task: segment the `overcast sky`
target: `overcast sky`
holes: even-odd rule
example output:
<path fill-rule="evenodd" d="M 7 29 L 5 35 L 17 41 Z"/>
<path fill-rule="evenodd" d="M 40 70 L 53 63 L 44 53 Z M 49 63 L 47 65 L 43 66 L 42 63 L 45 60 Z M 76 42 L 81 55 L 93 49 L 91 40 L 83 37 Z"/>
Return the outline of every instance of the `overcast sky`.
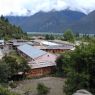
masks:
<path fill-rule="evenodd" d="M 0 0 L 0 15 L 10 15 L 8 14 L 15 15 L 31 15 L 40 11 L 46 11 L 46 12 L 50 11 L 54 9 L 55 10 L 59 10 L 57 11 L 63 10 L 67 8 L 72 9 L 70 10 L 75 10 L 85 12 L 83 13 L 88 13 L 94 10 L 95 10 L 95 0 Z"/>

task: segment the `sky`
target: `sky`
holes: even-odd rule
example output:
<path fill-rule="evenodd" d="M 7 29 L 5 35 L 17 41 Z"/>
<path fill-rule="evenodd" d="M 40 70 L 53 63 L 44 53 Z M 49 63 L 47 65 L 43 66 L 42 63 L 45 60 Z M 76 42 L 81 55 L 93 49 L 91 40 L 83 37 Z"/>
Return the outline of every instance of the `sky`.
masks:
<path fill-rule="evenodd" d="M 17 15 L 19 16 L 32 15 L 40 11 L 44 11 L 47 12 L 53 10 L 54 10 L 58 11 L 67 9 L 67 8 L 74 11 L 79 11 L 84 13 L 87 14 L 92 11 L 95 10 L 95 0 L 0 0 L 0 15 Z"/>

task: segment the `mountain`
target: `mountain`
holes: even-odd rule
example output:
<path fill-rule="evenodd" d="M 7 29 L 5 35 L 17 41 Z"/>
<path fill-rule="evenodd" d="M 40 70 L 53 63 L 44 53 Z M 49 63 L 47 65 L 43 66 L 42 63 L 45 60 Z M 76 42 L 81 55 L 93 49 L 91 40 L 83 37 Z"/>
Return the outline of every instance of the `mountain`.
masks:
<path fill-rule="evenodd" d="M 26 33 L 23 32 L 21 28 L 11 24 L 10 23 L 8 20 L 9 19 L 7 19 L 2 16 L 0 18 L 0 39 L 6 39 L 4 40 L 14 39 L 18 39 L 22 38 L 27 37 Z"/>
<path fill-rule="evenodd" d="M 95 11 L 94 11 L 90 13 L 85 17 L 84 17 L 75 23 L 67 27 L 67 28 L 71 29 L 75 32 L 80 33 L 95 34 Z"/>
<path fill-rule="evenodd" d="M 43 12 L 39 12 L 29 17 L 16 17 L 18 16 L 13 17 L 11 16 L 7 17 L 11 23 L 16 25 L 19 26 L 17 25 L 21 26 L 22 29 L 26 32 L 62 32 L 69 26 L 78 21 L 82 18 L 86 16 L 85 14 L 80 12 L 67 10 L 63 10 L 65 11 L 57 11 Z"/>

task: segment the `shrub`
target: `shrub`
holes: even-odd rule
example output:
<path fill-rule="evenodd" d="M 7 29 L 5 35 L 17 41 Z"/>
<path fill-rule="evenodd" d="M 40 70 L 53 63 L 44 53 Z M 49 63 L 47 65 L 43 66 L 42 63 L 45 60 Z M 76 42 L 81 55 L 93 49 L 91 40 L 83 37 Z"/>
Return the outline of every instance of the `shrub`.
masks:
<path fill-rule="evenodd" d="M 48 94 L 50 89 L 43 84 L 39 83 L 37 87 L 37 89 L 38 95 L 47 95 Z"/>
<path fill-rule="evenodd" d="M 0 95 L 17 95 L 17 94 L 10 91 L 6 88 L 0 86 Z"/>
<path fill-rule="evenodd" d="M 9 85 L 11 88 L 16 88 L 17 87 L 17 83 L 13 82 L 10 82 Z"/>

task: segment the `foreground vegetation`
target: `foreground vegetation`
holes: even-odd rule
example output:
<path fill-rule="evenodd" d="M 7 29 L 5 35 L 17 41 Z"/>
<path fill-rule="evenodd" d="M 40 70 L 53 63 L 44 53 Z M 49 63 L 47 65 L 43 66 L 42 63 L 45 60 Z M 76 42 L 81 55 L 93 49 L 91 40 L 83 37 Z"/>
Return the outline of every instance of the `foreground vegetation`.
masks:
<path fill-rule="evenodd" d="M 13 55 L 13 57 L 11 56 L 7 56 L 3 57 L 3 58 L 0 62 L 0 83 L 8 83 L 8 81 L 12 79 L 13 81 L 12 76 L 19 74 L 17 73 L 22 72 L 23 72 L 23 73 L 30 69 L 30 68 L 27 64 L 27 63 L 26 61 L 23 57 L 21 62 L 17 60 Z"/>
<path fill-rule="evenodd" d="M 38 95 L 47 95 L 49 92 L 49 88 L 47 87 L 43 84 L 39 83 L 37 87 L 37 89 Z"/>
<path fill-rule="evenodd" d="M 6 88 L 5 88 L 1 86 L 0 87 L 0 95 L 19 95 L 17 94 L 12 92 Z"/>
<path fill-rule="evenodd" d="M 94 42 L 90 40 L 90 43 L 85 45 L 86 44 L 82 44 L 79 46 L 77 46 L 75 51 L 69 52 L 66 53 L 61 55 L 57 60 L 57 64 L 61 64 L 59 65 L 57 65 L 57 72 L 59 72 L 59 73 L 63 71 L 65 75 L 64 75 L 66 78 L 65 87 L 64 85 L 65 90 L 64 90 L 66 93 L 66 95 L 71 95 L 77 90 L 81 89 L 85 89 L 91 92 L 92 94 L 93 92 L 93 95 L 95 94 L 95 79 L 94 81 L 95 77 L 95 44 Z"/>

